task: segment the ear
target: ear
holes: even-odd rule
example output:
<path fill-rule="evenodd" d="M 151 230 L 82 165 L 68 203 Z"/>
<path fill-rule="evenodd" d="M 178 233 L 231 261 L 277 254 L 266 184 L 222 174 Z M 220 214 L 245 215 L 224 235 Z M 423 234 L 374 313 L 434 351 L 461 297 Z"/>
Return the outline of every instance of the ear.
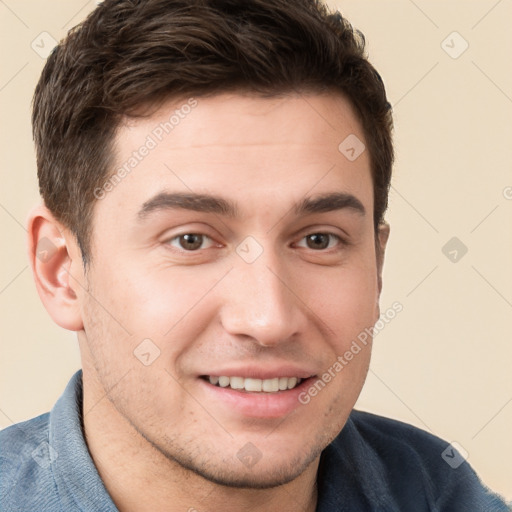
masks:
<path fill-rule="evenodd" d="M 45 206 L 38 206 L 31 210 L 28 220 L 28 254 L 36 287 L 43 304 L 55 323 L 64 328 L 73 331 L 83 330 L 83 323 L 81 318 L 78 289 L 83 278 L 82 270 L 75 277 L 71 273 L 78 269 L 83 269 L 80 250 L 73 235 L 60 224 Z"/>
<path fill-rule="evenodd" d="M 378 287 L 379 297 L 382 290 L 382 273 L 384 261 L 385 252 L 390 232 L 390 227 L 388 223 L 382 222 L 378 227 L 377 235 L 376 240 L 376 253 L 377 265 Z"/>

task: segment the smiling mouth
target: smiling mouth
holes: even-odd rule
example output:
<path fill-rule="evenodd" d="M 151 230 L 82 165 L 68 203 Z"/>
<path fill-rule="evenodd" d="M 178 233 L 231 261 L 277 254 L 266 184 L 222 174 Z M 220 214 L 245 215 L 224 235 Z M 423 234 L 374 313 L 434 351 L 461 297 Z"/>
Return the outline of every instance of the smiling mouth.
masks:
<path fill-rule="evenodd" d="M 236 376 L 231 377 L 227 376 L 207 376 L 200 377 L 216 387 L 227 388 L 243 392 L 259 393 L 277 393 L 281 391 L 291 390 L 298 386 L 304 379 L 293 377 L 279 377 L 268 379 L 247 378 Z"/>

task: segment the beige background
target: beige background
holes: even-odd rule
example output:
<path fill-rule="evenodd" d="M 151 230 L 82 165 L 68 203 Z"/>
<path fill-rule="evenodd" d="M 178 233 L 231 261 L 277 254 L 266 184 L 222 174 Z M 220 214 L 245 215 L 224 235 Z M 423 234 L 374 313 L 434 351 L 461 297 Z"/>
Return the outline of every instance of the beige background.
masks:
<path fill-rule="evenodd" d="M 383 77 L 395 112 L 397 161 L 388 217 L 392 230 L 386 264 L 382 309 L 399 300 L 405 309 L 376 337 L 373 362 L 357 407 L 415 424 L 449 441 L 457 441 L 469 454 L 469 461 L 488 485 L 512 500 L 512 380 L 511 376 L 512 342 L 512 74 L 510 63 L 512 44 L 512 4 L 510 0 L 449 1 L 419 0 L 348 0 L 329 3 L 336 6 L 367 36 L 370 57 Z M 42 54 L 51 45 L 50 36 L 58 40 L 95 6 L 95 1 L 71 0 L 1 0 L 0 5 L 2 62 L 0 79 L 1 145 L 0 223 L 1 227 L 0 306 L 1 310 L 0 427 L 49 411 L 80 362 L 75 335 L 55 326 L 40 303 L 26 262 L 24 225 L 28 209 L 39 200 L 30 127 L 30 100 L 44 60 L 30 45 Z M 441 249 L 454 235 L 469 249 L 466 255 L 452 263 Z M 454 58 L 466 45 L 467 51 Z"/>

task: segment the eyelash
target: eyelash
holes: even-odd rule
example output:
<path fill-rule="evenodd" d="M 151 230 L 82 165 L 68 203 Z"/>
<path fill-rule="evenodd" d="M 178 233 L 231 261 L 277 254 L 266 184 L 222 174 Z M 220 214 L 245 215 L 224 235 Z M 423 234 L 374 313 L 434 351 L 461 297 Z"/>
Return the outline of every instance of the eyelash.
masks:
<path fill-rule="evenodd" d="M 215 244 L 214 240 L 207 235 L 201 233 L 191 232 L 176 235 L 165 243 L 174 247 L 179 251 L 185 253 L 195 253 L 209 248 Z M 190 235 L 203 237 L 202 243 L 206 240 L 211 241 L 210 247 L 204 248 L 200 248 L 192 250 L 188 250 L 181 247 L 173 246 L 173 241 L 179 244 L 181 238 Z M 349 245 L 347 241 L 338 235 L 333 233 L 319 231 L 315 232 L 309 233 L 300 238 L 300 242 L 305 241 L 309 237 L 316 235 L 322 235 L 330 237 L 331 241 L 334 239 L 337 243 L 337 246 L 344 246 Z M 328 247 L 323 249 L 317 249 L 319 250 L 308 248 L 316 252 L 327 252 L 333 249 L 335 246 L 331 246 L 329 241 Z M 309 247 L 300 246 L 306 249 Z"/>

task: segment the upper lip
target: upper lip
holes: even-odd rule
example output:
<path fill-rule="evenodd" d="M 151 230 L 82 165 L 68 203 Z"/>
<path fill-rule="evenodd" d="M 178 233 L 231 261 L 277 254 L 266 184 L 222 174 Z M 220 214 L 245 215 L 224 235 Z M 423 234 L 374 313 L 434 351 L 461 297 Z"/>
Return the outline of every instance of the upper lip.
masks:
<path fill-rule="evenodd" d="M 286 377 L 290 378 L 295 377 L 305 379 L 314 376 L 316 372 L 303 367 L 299 367 L 290 365 L 283 365 L 279 366 L 267 367 L 264 368 L 252 366 L 234 367 L 228 367 L 221 370 L 212 370 L 207 373 L 202 373 L 201 376 L 221 376 L 250 378 L 263 380 L 281 377 Z"/>

